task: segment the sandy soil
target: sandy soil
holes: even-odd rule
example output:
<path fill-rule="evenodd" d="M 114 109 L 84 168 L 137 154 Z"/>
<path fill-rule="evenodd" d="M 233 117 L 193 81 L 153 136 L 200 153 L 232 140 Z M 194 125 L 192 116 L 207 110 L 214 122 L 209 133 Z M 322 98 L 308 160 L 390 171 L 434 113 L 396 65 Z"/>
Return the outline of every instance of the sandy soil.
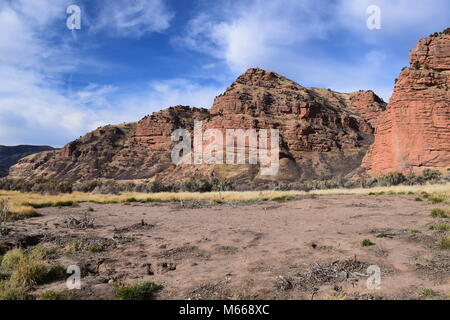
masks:
<path fill-rule="evenodd" d="M 283 203 L 272 202 L 233 205 L 229 204 L 213 205 L 197 202 L 158 204 L 123 204 L 101 205 L 85 203 L 73 208 L 53 208 L 39 209 L 40 217 L 8 224 L 11 231 L 5 241 L 11 246 L 19 244 L 25 247 L 39 244 L 60 249 L 56 261 L 66 266 L 76 264 L 83 269 L 82 289 L 75 292 L 75 297 L 81 299 L 113 299 L 113 282 L 119 280 L 130 282 L 152 281 L 164 287 L 156 294 L 156 299 L 418 299 L 422 290 L 430 288 L 437 292 L 436 299 L 449 297 L 450 289 L 450 251 L 439 249 L 435 242 L 446 233 L 428 230 L 430 226 L 440 221 L 429 216 L 431 208 L 440 206 L 414 201 L 415 195 L 383 195 L 371 196 L 342 195 L 306 197 Z M 367 268 L 371 265 L 378 265 L 381 270 L 381 288 L 377 290 L 367 288 Z M 83 250 L 76 252 L 65 252 L 62 248 L 75 240 L 80 240 L 88 246 L 97 245 L 103 247 L 105 251 L 94 253 Z M 76 227 L 76 223 L 68 223 L 68 217 L 82 220 L 86 214 L 95 223 L 93 228 L 81 229 Z M 37 292 L 46 289 L 65 290 L 63 281 L 37 288 Z M 361 241 L 366 238 L 375 243 L 371 246 L 363 247 Z M 377 238 L 381 232 L 388 233 L 387 237 Z"/>

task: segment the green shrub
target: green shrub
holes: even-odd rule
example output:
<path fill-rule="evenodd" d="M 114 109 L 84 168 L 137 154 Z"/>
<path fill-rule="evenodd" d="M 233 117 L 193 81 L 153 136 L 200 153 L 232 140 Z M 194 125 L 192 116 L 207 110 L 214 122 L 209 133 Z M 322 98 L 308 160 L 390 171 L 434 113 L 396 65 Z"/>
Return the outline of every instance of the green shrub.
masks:
<path fill-rule="evenodd" d="M 444 237 L 439 240 L 438 245 L 440 249 L 446 250 L 450 249 L 450 237 Z"/>
<path fill-rule="evenodd" d="M 421 185 L 425 183 L 425 181 L 422 176 L 419 176 L 415 174 L 411 173 L 405 176 L 405 180 L 403 183 L 403 184 L 408 185 Z"/>
<path fill-rule="evenodd" d="M 361 241 L 361 246 L 365 247 L 369 246 L 373 246 L 375 244 L 369 239 L 365 239 Z"/>
<path fill-rule="evenodd" d="M 399 185 L 405 182 L 406 180 L 406 178 L 402 173 L 398 172 L 393 172 L 386 175 L 379 177 L 378 180 L 381 186 L 394 186 Z"/>
<path fill-rule="evenodd" d="M 45 194 L 70 193 L 72 192 L 72 183 L 68 181 L 64 180 L 59 181 L 52 179 L 38 178 L 30 180 L 18 179 L 2 178 L 0 181 L 0 189 L 4 190 L 8 190 L 26 192 L 33 192 Z"/>
<path fill-rule="evenodd" d="M 96 186 L 96 188 L 92 191 L 93 193 L 102 194 L 119 194 L 122 190 L 121 191 L 121 187 L 116 181 L 110 180 L 106 181 L 104 181 L 100 184 Z"/>
<path fill-rule="evenodd" d="M 87 250 L 92 253 L 98 253 L 103 251 L 105 249 L 101 246 L 97 245 L 94 245 L 89 247 L 88 246 Z"/>
<path fill-rule="evenodd" d="M 442 177 L 442 173 L 439 171 L 438 170 L 424 169 L 422 175 L 423 179 L 426 181 L 439 181 Z"/>
<path fill-rule="evenodd" d="M 436 204 L 444 202 L 444 199 L 441 197 L 433 196 L 432 198 L 431 195 L 428 199 L 428 201 L 432 204 Z"/>
<path fill-rule="evenodd" d="M 430 226 L 430 230 L 436 231 L 440 231 L 449 232 L 450 230 L 450 224 L 437 224 L 439 225 Z"/>
<path fill-rule="evenodd" d="M 70 300 L 72 299 L 72 295 L 70 293 L 62 292 L 56 292 L 52 290 L 47 290 L 39 295 L 38 300 Z"/>
<path fill-rule="evenodd" d="M 387 233 L 381 232 L 383 233 L 380 233 L 375 237 L 380 238 L 392 238 L 396 235 L 391 233 Z"/>
<path fill-rule="evenodd" d="M 281 202 L 285 202 L 293 200 L 295 200 L 296 197 L 292 195 L 283 195 L 285 196 L 280 196 L 272 198 L 271 200 L 274 201 Z"/>
<path fill-rule="evenodd" d="M 434 218 L 449 218 L 449 215 L 447 215 L 446 211 L 442 209 L 438 208 L 433 208 L 435 209 L 432 209 L 430 216 Z"/>
<path fill-rule="evenodd" d="M 26 209 L 21 211 L 15 212 L 9 212 L 8 217 L 8 221 L 17 221 L 26 219 L 38 216 L 38 213 L 32 208 L 26 208 Z"/>
<path fill-rule="evenodd" d="M 48 267 L 45 275 L 43 279 L 42 278 L 43 282 L 48 283 L 64 279 L 66 276 L 66 268 L 65 268 L 61 265 L 53 265 L 49 267 Z"/>
<path fill-rule="evenodd" d="M 156 193 L 163 192 L 177 192 L 181 189 L 180 185 L 176 184 L 165 184 L 158 182 L 153 182 L 136 188 L 140 188 L 144 189 L 140 192 Z"/>
<path fill-rule="evenodd" d="M 218 184 L 218 179 L 208 180 L 209 179 L 197 178 L 191 178 L 189 181 L 184 184 L 184 189 L 189 192 L 209 192 L 213 191 L 215 185 Z"/>
<path fill-rule="evenodd" d="M 94 191 L 95 190 L 97 186 L 101 185 L 101 181 L 99 180 L 87 180 L 89 181 L 84 181 L 75 183 L 73 187 L 74 191 L 89 193 Z"/>
<path fill-rule="evenodd" d="M 121 283 L 116 283 L 114 287 L 114 292 L 116 297 L 121 300 L 148 300 L 152 299 L 154 293 L 162 288 L 161 286 L 157 285 L 152 282 L 145 282 L 141 284 L 128 285 Z"/>
<path fill-rule="evenodd" d="M 420 292 L 420 297 L 423 298 L 429 298 L 436 297 L 438 295 L 434 290 L 430 289 L 425 289 Z"/>

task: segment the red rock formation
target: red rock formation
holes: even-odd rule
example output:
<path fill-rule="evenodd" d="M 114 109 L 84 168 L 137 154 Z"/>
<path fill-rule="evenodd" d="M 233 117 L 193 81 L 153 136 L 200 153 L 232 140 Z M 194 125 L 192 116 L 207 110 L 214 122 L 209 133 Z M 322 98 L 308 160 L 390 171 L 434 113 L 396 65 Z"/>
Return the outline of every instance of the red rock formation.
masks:
<path fill-rule="evenodd" d="M 184 106 L 178 106 L 166 109 L 149 116 L 147 116 L 138 122 L 135 133 L 135 141 L 142 147 L 154 151 L 169 151 L 172 144 L 171 139 L 171 135 L 174 130 L 181 128 L 192 130 L 193 126 L 195 120 L 201 121 L 206 119 L 210 115 L 207 109 L 192 108 Z"/>
<path fill-rule="evenodd" d="M 380 110 L 384 111 L 386 106 L 385 102 L 378 97 L 373 91 L 362 91 L 351 94 L 350 99 L 351 103 L 350 104 L 360 115 L 370 123 L 373 128 L 377 127 L 379 122 Z"/>
<path fill-rule="evenodd" d="M 450 35 L 443 34 L 421 39 L 410 53 L 410 68 L 404 69 L 397 81 L 395 89 L 387 110 L 379 120 L 375 142 L 363 162 L 363 167 L 367 168 L 369 172 L 375 174 L 395 171 L 410 172 L 419 172 L 426 168 L 439 169 L 450 167 Z"/>
<path fill-rule="evenodd" d="M 175 129 L 182 128 L 192 132 L 195 120 L 202 121 L 204 129 L 212 128 L 223 129 L 279 129 L 281 133 L 280 175 L 270 178 L 277 180 L 292 180 L 332 176 L 339 173 L 347 173 L 359 167 L 362 159 L 373 140 L 374 128 L 378 114 L 384 109 L 384 103 L 372 91 L 344 94 L 325 89 L 306 88 L 273 72 L 257 69 L 250 69 L 241 76 L 221 95 L 216 98 L 210 110 L 177 106 L 157 112 L 135 123 L 100 128 L 69 144 L 59 151 L 45 157 L 28 157 L 11 169 L 10 177 L 23 177 L 42 176 L 75 180 L 96 178 L 125 179 L 151 178 L 166 181 L 182 180 L 193 175 L 228 177 L 239 177 L 243 182 L 259 178 L 256 166 L 244 165 L 230 167 L 199 165 L 174 165 L 171 160 L 171 151 L 174 145 L 170 135 Z"/>

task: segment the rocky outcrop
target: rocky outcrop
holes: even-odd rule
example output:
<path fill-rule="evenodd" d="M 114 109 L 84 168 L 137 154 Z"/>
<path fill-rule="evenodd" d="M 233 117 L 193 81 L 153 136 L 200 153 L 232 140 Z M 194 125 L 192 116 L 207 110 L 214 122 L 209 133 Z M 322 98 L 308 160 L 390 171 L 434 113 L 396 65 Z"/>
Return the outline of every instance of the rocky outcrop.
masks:
<path fill-rule="evenodd" d="M 148 116 L 138 122 L 100 128 L 67 145 L 60 151 L 50 154 L 28 157 L 12 168 L 9 176 L 18 178 L 39 176 L 64 179 L 79 180 L 97 178 L 105 178 L 126 180 L 148 178 L 163 181 L 177 181 L 196 176 L 213 176 L 238 180 L 243 182 L 260 179 L 292 180 L 328 177 L 340 173 L 347 173 L 359 167 L 362 159 L 372 142 L 379 115 L 385 107 L 385 103 L 371 91 L 363 91 L 347 94 L 335 92 L 328 89 L 306 88 L 273 72 L 257 69 L 250 69 L 242 75 L 222 94 L 216 98 L 210 110 L 179 106 L 166 109 Z M 277 176 L 266 178 L 259 176 L 257 165 L 174 165 L 171 160 L 171 151 L 174 145 L 170 135 L 175 129 L 182 128 L 192 132 L 195 120 L 202 121 L 204 129 L 212 128 L 223 129 L 279 129 L 281 134 L 280 172 Z"/>
<path fill-rule="evenodd" d="M 10 177 L 20 178 L 38 177 L 76 180 L 87 180 L 95 178 L 101 178 L 125 180 L 149 178 L 173 166 L 171 162 L 170 151 L 173 145 L 170 138 L 172 131 L 180 127 L 193 127 L 194 118 L 203 119 L 209 112 L 205 109 L 199 109 L 182 106 L 176 106 L 152 114 L 135 123 L 126 123 L 119 125 L 110 125 L 99 128 L 68 144 L 58 152 L 41 154 L 24 158 L 10 170 Z"/>
<path fill-rule="evenodd" d="M 410 53 L 410 67 L 403 70 L 396 83 L 395 89 L 387 110 L 381 115 L 376 132 L 376 139 L 368 154 L 363 161 L 363 167 L 373 174 L 386 173 L 394 171 L 411 172 L 419 172 L 426 168 L 439 169 L 450 167 L 450 35 L 444 33 L 420 40 Z"/>
<path fill-rule="evenodd" d="M 379 122 L 380 110 L 384 111 L 386 108 L 386 103 L 381 99 L 372 91 L 360 91 L 350 95 L 350 103 L 351 107 L 355 109 L 364 119 L 368 121 L 373 128 L 377 127 Z"/>
<path fill-rule="evenodd" d="M 8 146 L 0 146 L 0 178 L 8 175 L 9 168 L 17 163 L 21 159 L 31 154 L 37 153 L 50 150 L 54 150 L 51 146 L 34 146 L 30 145 Z"/>
<path fill-rule="evenodd" d="M 344 94 L 325 89 L 303 87 L 273 72 L 257 69 L 250 69 L 234 82 L 223 94 L 216 98 L 210 112 L 212 117 L 208 127 L 221 128 L 255 128 L 259 129 L 276 128 L 282 132 L 282 144 L 281 162 L 287 168 L 282 177 L 278 176 L 277 180 L 290 179 L 308 179 L 320 177 L 327 177 L 340 173 L 347 173 L 358 167 L 368 147 L 373 141 L 374 128 L 370 122 L 376 122 L 375 109 L 380 115 L 386 104 L 372 92 L 364 91 L 348 94 Z M 367 119 L 362 114 L 369 115 L 368 110 L 374 111 Z M 363 106 L 364 99 L 368 105 Z"/>

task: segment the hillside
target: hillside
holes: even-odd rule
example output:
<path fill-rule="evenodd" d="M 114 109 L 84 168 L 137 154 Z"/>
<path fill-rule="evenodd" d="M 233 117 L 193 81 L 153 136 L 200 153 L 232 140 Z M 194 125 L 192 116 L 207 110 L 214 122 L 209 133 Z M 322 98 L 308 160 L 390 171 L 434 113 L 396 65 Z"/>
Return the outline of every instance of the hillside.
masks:
<path fill-rule="evenodd" d="M 79 180 L 98 178 L 127 180 L 132 179 L 149 179 L 161 181 L 180 181 L 195 176 L 224 178 L 245 183 L 251 181 L 267 180 L 290 181 L 332 176 L 340 173 L 347 174 L 360 167 L 362 159 L 373 141 L 379 115 L 387 106 L 373 91 L 362 91 L 351 93 L 339 93 L 328 89 L 306 88 L 276 73 L 260 69 L 249 69 L 242 75 L 222 94 L 217 96 L 210 110 L 178 106 L 156 112 L 135 123 L 102 127 L 68 144 L 56 153 L 44 153 L 28 157 L 12 168 L 10 176 L 14 178 L 40 177 Z M 277 176 L 263 177 L 259 175 L 258 165 L 174 165 L 171 160 L 171 151 L 174 145 L 171 139 L 171 133 L 178 128 L 193 130 L 194 120 L 203 121 L 203 128 L 232 129 L 265 129 L 274 128 L 280 130 L 280 169 Z"/>

